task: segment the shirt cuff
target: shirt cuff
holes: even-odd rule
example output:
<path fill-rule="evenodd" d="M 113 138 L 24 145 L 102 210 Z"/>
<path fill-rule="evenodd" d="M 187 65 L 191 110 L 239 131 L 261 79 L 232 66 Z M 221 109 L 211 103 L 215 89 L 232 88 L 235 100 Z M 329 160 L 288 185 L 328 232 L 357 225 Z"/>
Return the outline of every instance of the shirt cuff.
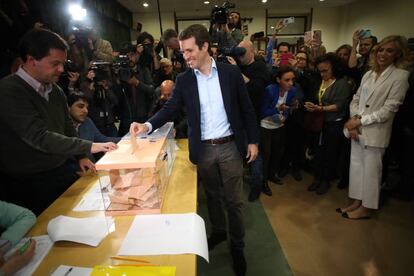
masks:
<path fill-rule="evenodd" d="M 372 116 L 370 115 L 362 115 L 360 121 L 362 126 L 368 125 L 372 123 L 373 119 L 372 121 Z"/>
<path fill-rule="evenodd" d="M 152 132 L 152 124 L 148 122 L 145 122 L 144 125 L 146 125 L 148 127 L 148 131 L 147 134 Z"/>

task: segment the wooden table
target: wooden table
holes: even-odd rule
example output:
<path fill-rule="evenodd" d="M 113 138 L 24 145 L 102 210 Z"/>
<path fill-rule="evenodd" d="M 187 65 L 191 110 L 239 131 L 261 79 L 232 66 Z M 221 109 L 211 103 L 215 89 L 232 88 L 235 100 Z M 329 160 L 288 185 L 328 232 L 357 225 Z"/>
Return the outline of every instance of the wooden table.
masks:
<path fill-rule="evenodd" d="M 97 265 L 108 265 L 113 264 L 109 257 L 116 255 L 124 239 L 133 220 L 134 216 L 115 217 L 116 231 L 108 235 L 97 248 L 71 242 L 57 242 L 39 266 L 34 275 L 50 275 L 60 264 L 76 266 L 91 267 Z M 187 140 L 176 140 L 180 150 L 176 151 L 176 158 L 165 196 L 162 213 L 183 213 L 196 212 L 197 208 L 197 189 L 196 168 L 188 159 L 188 144 Z M 72 209 L 76 206 L 83 195 L 99 178 L 90 176 L 81 178 L 76 182 L 38 217 L 37 223 L 29 233 L 30 236 L 43 235 L 47 233 L 47 225 L 49 220 L 59 215 L 64 215 L 74 217 L 87 217 L 95 215 L 103 215 L 103 212 L 73 212 Z M 185 276 L 196 275 L 196 256 L 193 254 L 178 255 L 141 256 L 139 257 L 150 261 L 154 264 L 163 265 L 176 266 L 176 276 Z"/>

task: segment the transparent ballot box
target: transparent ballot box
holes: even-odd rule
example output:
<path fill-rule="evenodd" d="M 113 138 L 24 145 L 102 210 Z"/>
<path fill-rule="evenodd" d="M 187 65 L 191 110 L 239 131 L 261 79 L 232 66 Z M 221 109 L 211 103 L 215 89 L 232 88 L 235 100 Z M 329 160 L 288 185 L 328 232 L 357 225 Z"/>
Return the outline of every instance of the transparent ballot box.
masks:
<path fill-rule="evenodd" d="M 152 214 L 161 212 L 162 205 L 164 196 L 175 158 L 175 141 L 173 135 L 173 123 L 171 122 L 154 131 L 151 135 L 144 135 L 134 138 L 126 135 L 118 144 L 118 149 L 114 151 L 106 153 L 96 164 L 106 214 L 111 216 L 122 215 Z"/>

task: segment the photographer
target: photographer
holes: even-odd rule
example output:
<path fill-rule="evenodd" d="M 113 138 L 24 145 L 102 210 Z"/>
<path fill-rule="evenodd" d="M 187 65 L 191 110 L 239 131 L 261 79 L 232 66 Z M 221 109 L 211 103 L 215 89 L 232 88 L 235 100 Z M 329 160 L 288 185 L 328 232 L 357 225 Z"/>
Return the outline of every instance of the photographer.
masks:
<path fill-rule="evenodd" d="M 238 63 L 236 63 L 235 59 L 231 57 L 227 57 L 229 63 L 236 65 L 238 64 L 244 81 L 251 101 L 255 111 L 257 120 L 256 122 L 259 127 L 260 112 L 265 89 L 270 80 L 266 66 L 261 60 L 255 60 L 254 46 L 251 41 L 243 41 L 237 46 L 245 49 L 245 53 L 237 57 Z M 262 191 L 267 195 L 271 196 L 272 194 L 266 180 L 263 182 L 263 165 L 261 155 L 259 154 L 256 160 L 251 163 L 251 173 L 252 181 L 251 190 L 248 199 L 249 201 L 253 201 L 257 199 Z"/>
<path fill-rule="evenodd" d="M 129 64 L 128 67 L 122 67 L 122 71 L 118 75 L 118 82 L 117 93 L 119 100 L 119 116 L 120 120 L 119 135 L 122 136 L 128 133 L 130 124 L 133 122 L 144 122 L 147 120 L 149 111 L 152 106 L 155 97 L 155 93 L 152 76 L 148 64 L 151 58 L 148 53 L 144 53 L 142 44 L 138 44 L 137 46 L 128 50 L 129 52 L 127 56 L 129 60 Z"/>
<path fill-rule="evenodd" d="M 91 60 L 98 60 L 108 62 L 112 62 L 113 58 L 112 54 L 113 50 L 112 46 L 110 42 L 101 38 L 98 34 L 98 32 L 94 29 L 92 29 L 88 34 L 88 38 L 87 40 L 89 49 L 92 54 L 91 58 L 93 59 Z"/>
<path fill-rule="evenodd" d="M 212 43 L 218 43 L 219 48 L 228 47 L 233 47 L 239 44 L 243 39 L 243 35 L 241 31 L 240 13 L 236 11 L 233 11 L 229 13 L 228 8 L 235 8 L 235 5 L 227 1 L 220 7 L 216 7 L 212 9 L 211 16 L 211 22 L 210 31 Z"/>
<path fill-rule="evenodd" d="M 163 32 L 162 37 L 162 41 L 164 45 L 173 50 L 172 57 L 171 55 L 171 60 L 173 64 L 174 69 L 178 68 L 174 65 L 177 63 L 182 65 L 181 70 L 178 70 L 179 73 L 185 71 L 186 67 L 185 61 L 183 56 L 180 50 L 179 40 L 178 39 L 178 35 L 176 31 L 172 29 L 168 29 Z"/>
<path fill-rule="evenodd" d="M 82 45 L 82 40 L 80 40 L 80 36 L 81 36 L 79 31 L 74 31 L 68 35 L 68 39 L 67 41 L 69 45 L 68 55 L 68 59 L 72 62 L 75 67 L 79 68 L 79 73 L 86 73 L 87 69 L 89 65 L 90 57 L 89 59 L 87 51 L 85 47 L 87 45 Z"/>
<path fill-rule="evenodd" d="M 110 86 L 109 78 L 110 80 L 109 64 L 95 62 L 97 63 L 92 63 L 92 65 L 86 76 L 86 80 L 81 83 L 81 91 L 85 93 L 89 103 L 89 115 L 92 120 L 100 131 L 102 133 L 107 136 L 114 137 L 118 136 L 118 132 L 115 125 L 115 111 L 118 106 L 118 99 Z"/>

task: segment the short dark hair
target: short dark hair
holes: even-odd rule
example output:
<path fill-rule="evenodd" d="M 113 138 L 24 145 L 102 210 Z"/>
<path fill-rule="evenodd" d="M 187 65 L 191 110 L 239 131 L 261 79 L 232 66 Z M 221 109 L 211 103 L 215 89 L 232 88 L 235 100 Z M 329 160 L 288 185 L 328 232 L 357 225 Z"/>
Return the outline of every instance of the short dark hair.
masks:
<path fill-rule="evenodd" d="M 67 97 L 68 106 L 70 107 L 76 102 L 80 100 L 82 100 L 86 102 L 88 102 L 88 98 L 87 97 L 83 92 L 79 91 L 74 91 L 70 93 L 69 93 Z"/>
<path fill-rule="evenodd" d="M 195 40 L 195 41 L 199 48 L 200 49 L 202 48 L 205 42 L 207 42 L 210 46 L 210 38 L 208 30 L 203 25 L 199 24 L 193 24 L 185 29 L 180 33 L 179 38 L 180 41 L 188 39 L 194 36 Z"/>
<path fill-rule="evenodd" d="M 282 46 L 288 46 L 286 47 L 290 48 L 290 44 L 286 42 L 281 42 L 277 45 L 276 50 L 279 51 L 279 48 Z"/>
<path fill-rule="evenodd" d="M 141 44 L 145 41 L 143 40 L 149 39 L 152 45 L 154 43 L 154 39 L 152 35 L 147 32 L 142 32 L 142 33 L 138 35 L 137 40 L 137 45 Z"/>
<path fill-rule="evenodd" d="M 284 74 L 291 72 L 295 74 L 295 71 L 293 67 L 286 65 L 282 65 L 284 66 L 279 67 L 276 72 L 273 76 L 273 82 L 276 83 L 277 83 L 277 78 L 281 79 Z"/>
<path fill-rule="evenodd" d="M 343 77 L 345 73 L 345 66 L 344 64 L 338 56 L 334 53 L 327 53 L 327 54 L 317 57 L 314 63 L 315 67 L 316 67 L 321 63 L 325 62 L 329 62 L 331 64 L 332 68 L 332 73 L 334 77 L 338 79 Z"/>
<path fill-rule="evenodd" d="M 178 36 L 177 32 L 173 29 L 168 29 L 164 31 L 162 35 L 162 41 L 167 41 L 172 38 L 177 38 Z"/>
<path fill-rule="evenodd" d="M 27 59 L 27 55 L 33 56 L 37 61 L 49 55 L 50 49 L 58 49 L 64 51 L 69 49 L 67 42 L 58 34 L 46 29 L 40 28 L 38 29 L 32 29 L 25 33 L 21 39 L 18 45 L 18 51 L 19 55 L 25 63 Z"/>

